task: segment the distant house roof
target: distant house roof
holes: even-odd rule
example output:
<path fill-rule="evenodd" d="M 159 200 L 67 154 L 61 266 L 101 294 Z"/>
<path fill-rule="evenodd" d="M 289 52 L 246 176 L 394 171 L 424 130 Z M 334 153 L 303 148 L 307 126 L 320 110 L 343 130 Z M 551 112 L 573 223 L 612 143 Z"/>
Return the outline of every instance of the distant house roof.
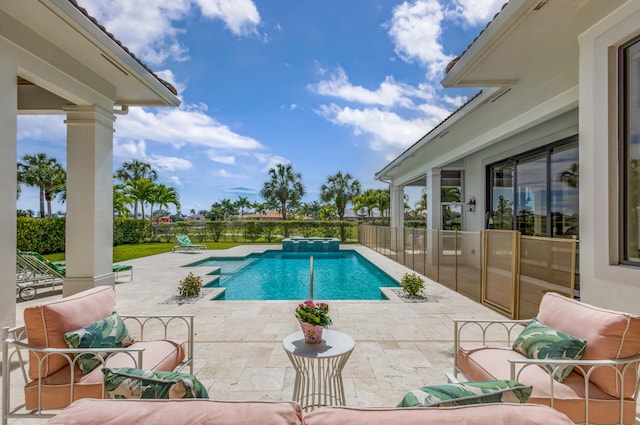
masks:
<path fill-rule="evenodd" d="M 261 213 L 244 214 L 243 218 L 246 219 L 272 220 L 280 220 L 282 219 L 282 215 L 279 211 L 275 210 L 268 210 L 267 212 Z"/>
<path fill-rule="evenodd" d="M 146 70 L 175 95 L 177 95 L 177 89 L 173 85 L 166 81 L 162 79 L 150 68 L 144 63 L 119 40 L 102 25 L 97 21 L 97 19 L 90 15 L 87 10 L 79 5 L 76 0 L 68 0 L 70 4 L 71 4 L 76 8 L 84 15 L 97 27 L 116 43 L 124 51 L 135 60 Z"/>

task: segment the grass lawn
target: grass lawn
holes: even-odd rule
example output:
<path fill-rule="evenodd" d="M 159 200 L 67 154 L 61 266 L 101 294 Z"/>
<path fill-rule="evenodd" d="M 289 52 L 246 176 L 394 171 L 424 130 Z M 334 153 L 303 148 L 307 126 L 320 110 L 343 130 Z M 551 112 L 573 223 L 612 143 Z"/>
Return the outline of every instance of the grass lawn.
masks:
<path fill-rule="evenodd" d="M 134 244 L 120 245 L 113 248 L 113 261 L 114 263 L 167 252 L 171 252 L 171 250 L 176 244 L 172 242 L 168 243 L 152 243 Z M 238 242 L 205 242 L 209 250 L 210 249 L 227 249 L 244 243 Z M 54 253 L 52 254 L 47 254 L 45 257 L 51 261 L 65 261 L 65 253 Z"/>

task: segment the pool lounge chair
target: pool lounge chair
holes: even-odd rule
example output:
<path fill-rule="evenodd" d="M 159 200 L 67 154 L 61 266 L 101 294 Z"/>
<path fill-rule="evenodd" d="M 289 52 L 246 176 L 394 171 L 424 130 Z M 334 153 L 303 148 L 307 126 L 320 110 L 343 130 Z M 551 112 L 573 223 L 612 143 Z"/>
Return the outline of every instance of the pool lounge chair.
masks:
<path fill-rule="evenodd" d="M 203 250 L 207 251 L 207 246 L 204 244 L 193 244 L 190 239 L 188 235 L 182 234 L 177 234 L 176 237 L 177 244 L 172 248 L 172 252 L 181 251 Z"/>
<path fill-rule="evenodd" d="M 50 275 L 54 278 L 59 279 L 63 279 L 66 274 L 66 265 L 64 261 L 60 261 L 52 262 L 37 252 L 31 251 L 21 251 L 17 250 L 17 263 L 20 262 L 23 267 L 26 263 L 34 272 Z M 118 281 L 120 273 L 129 272 L 129 281 L 131 281 L 133 276 L 133 266 L 124 264 L 114 264 L 111 269 L 115 274 L 115 280 Z"/>

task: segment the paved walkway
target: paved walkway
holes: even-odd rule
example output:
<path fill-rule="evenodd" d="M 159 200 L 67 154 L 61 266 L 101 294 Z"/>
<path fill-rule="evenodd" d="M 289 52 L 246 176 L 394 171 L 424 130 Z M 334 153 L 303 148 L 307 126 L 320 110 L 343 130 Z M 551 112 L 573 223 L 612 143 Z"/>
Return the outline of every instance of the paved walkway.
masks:
<path fill-rule="evenodd" d="M 299 301 L 214 301 L 211 294 L 192 304 L 164 304 L 176 293 L 179 281 L 190 271 L 203 276 L 208 268 L 186 268 L 182 266 L 210 256 L 238 256 L 280 247 L 272 245 L 243 245 L 231 249 L 192 253 L 166 253 L 125 262 L 134 266 L 133 281 L 116 285 L 118 311 L 124 313 L 195 313 L 195 373 L 207 388 L 211 398 L 233 400 L 291 400 L 295 373 L 282 347 L 283 337 L 300 329 L 293 312 Z M 452 371 L 452 317 L 503 318 L 499 314 L 427 279 L 426 290 L 435 302 L 406 303 L 396 297 L 385 301 L 330 301 L 332 329 L 347 333 L 356 339 L 356 347 L 343 372 L 347 404 L 354 406 L 395 406 L 406 391 L 425 385 L 446 383 L 445 373 Z M 367 248 L 353 245 L 341 247 L 355 249 L 398 281 L 410 270 Z M 53 298 L 18 303 L 17 322 L 21 323 L 23 307 Z"/>

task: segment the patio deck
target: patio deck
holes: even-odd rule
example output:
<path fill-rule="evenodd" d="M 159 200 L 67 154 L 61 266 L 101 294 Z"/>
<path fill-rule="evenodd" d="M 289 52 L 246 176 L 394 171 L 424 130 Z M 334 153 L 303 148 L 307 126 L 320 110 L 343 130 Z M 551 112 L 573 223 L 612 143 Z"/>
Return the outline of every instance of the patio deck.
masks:
<path fill-rule="evenodd" d="M 282 338 L 299 328 L 293 314 L 297 301 L 212 301 L 213 293 L 191 304 L 164 304 L 176 291 L 179 281 L 190 271 L 204 276 L 208 268 L 185 268 L 181 266 L 209 256 L 238 256 L 280 247 L 273 245 L 244 245 L 225 250 L 185 253 L 169 253 L 126 261 L 136 270 L 132 281 L 116 285 L 117 311 L 125 313 L 195 313 L 195 373 L 207 388 L 211 399 L 240 400 L 291 400 L 294 381 L 294 370 L 282 347 Z M 427 280 L 426 291 L 437 302 L 407 303 L 396 297 L 387 301 L 330 301 L 333 329 L 347 333 L 356 340 L 356 347 L 343 372 L 347 405 L 367 407 L 396 405 L 408 390 L 426 385 L 446 383 L 445 373 L 452 371 L 453 317 L 502 318 L 499 314 L 441 285 Z M 349 246 L 376 264 L 397 280 L 410 270 L 365 247 Z M 17 303 L 17 321 L 21 324 L 23 307 L 61 296 L 53 296 Z M 22 386 L 21 377 L 15 372 L 16 385 Z M 12 420 L 12 424 L 35 422 Z"/>

